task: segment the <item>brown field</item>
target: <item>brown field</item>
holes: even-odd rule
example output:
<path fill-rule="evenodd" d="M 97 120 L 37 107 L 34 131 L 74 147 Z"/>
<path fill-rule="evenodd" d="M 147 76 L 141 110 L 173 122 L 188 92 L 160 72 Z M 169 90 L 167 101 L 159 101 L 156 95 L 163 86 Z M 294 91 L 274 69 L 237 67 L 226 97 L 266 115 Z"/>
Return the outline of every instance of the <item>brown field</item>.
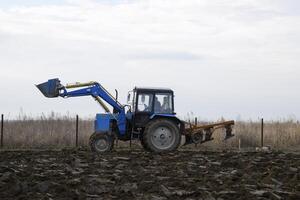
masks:
<path fill-rule="evenodd" d="M 54 149 L 68 147 L 74 147 L 75 143 L 75 118 L 67 115 L 63 116 L 53 113 L 49 115 L 43 115 L 39 118 L 35 118 L 23 115 L 14 120 L 6 120 L 4 126 L 4 143 L 5 149 L 26 149 L 30 148 L 39 149 Z M 215 131 L 214 136 L 215 140 L 205 144 L 196 147 L 203 150 L 212 150 L 235 149 L 239 148 L 239 140 L 241 143 L 241 148 L 246 149 L 254 148 L 260 146 L 260 129 L 261 125 L 259 121 L 238 121 L 234 127 L 234 131 L 235 137 L 225 142 L 223 140 L 223 135 L 222 131 Z M 280 121 L 266 121 L 264 128 L 264 141 L 265 146 L 269 146 L 273 149 L 280 150 L 300 150 L 300 124 L 298 121 L 290 120 L 284 120 Z M 87 146 L 89 137 L 93 132 L 93 119 L 80 119 L 79 126 L 79 146 Z M 127 143 L 122 144 L 121 146 L 129 147 Z M 194 144 L 187 148 L 195 148 Z M 138 141 L 133 142 L 138 144 Z"/>
<path fill-rule="evenodd" d="M 186 150 L 182 150 L 162 155 L 149 153 L 137 148 L 133 150 L 119 150 L 101 155 L 97 155 L 88 151 L 78 150 L 50 151 L 0 151 L 0 199 L 7 200 L 30 199 L 61 199 L 65 200 L 78 199 L 100 200 L 105 199 L 143 199 L 156 200 L 179 199 L 192 200 L 201 199 L 206 200 L 259 199 L 264 200 L 271 199 L 279 200 L 287 199 L 296 200 L 300 199 L 300 154 L 275 152 L 271 153 L 253 152 L 221 152 Z"/>

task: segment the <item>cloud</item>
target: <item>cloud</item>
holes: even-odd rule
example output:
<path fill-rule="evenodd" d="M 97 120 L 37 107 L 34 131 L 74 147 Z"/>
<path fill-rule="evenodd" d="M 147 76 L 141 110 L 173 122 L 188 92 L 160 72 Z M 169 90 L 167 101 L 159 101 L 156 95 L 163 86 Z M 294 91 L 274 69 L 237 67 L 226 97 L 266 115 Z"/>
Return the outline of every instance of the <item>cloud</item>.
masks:
<path fill-rule="evenodd" d="M 0 8 L 0 49 L 1 89 L 5 91 L 7 82 L 14 88 L 25 86 L 18 95 L 25 99 L 17 104 L 9 104 L 10 97 L 16 95 L 12 89 L 0 101 L 8 102 L 5 111 L 9 112 L 21 106 L 32 112 L 55 109 L 82 112 L 83 103 L 79 100 L 71 100 L 69 104 L 58 101 L 51 107 L 50 102 L 45 105 L 32 106 L 32 101 L 36 105 L 43 99 L 38 93 L 31 94 L 33 83 L 55 77 L 61 77 L 62 81 L 98 80 L 110 89 L 119 88 L 126 101 L 126 91 L 137 85 L 173 87 L 177 94 L 177 111 L 182 115 L 189 111 L 213 118 L 221 115 L 233 117 L 237 114 L 254 117 L 253 112 L 264 113 L 263 108 L 253 109 L 260 101 L 267 107 L 266 114 L 272 107 L 278 115 L 299 114 L 294 108 L 295 100 L 300 100 L 300 96 L 294 92 L 299 90 L 299 57 L 300 31 L 299 16 L 293 7 L 296 1 L 246 0 L 237 1 L 233 0 L 201 1 L 193 0 L 185 1 L 181 0 L 113 1 L 69 0 L 62 4 L 40 4 L 5 7 Z M 95 113 L 95 107 L 84 100 L 85 113 Z"/>
<path fill-rule="evenodd" d="M 137 53 L 131 56 L 128 57 L 132 59 L 136 59 L 156 60 L 200 60 L 201 58 L 201 56 L 185 52 L 174 52 L 170 51 L 168 52 L 164 52 L 160 51 L 162 52 L 142 52 L 142 54 L 137 54 Z"/>

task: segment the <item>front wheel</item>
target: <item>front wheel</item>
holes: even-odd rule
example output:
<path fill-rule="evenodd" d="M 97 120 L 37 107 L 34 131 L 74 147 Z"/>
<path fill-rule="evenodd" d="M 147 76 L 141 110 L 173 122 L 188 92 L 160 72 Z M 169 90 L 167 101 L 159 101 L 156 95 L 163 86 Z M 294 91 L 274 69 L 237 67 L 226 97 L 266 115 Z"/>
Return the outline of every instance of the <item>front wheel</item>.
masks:
<path fill-rule="evenodd" d="M 181 141 L 181 135 L 179 129 L 179 128 L 173 121 L 166 119 L 158 119 L 154 121 L 149 123 L 146 128 L 144 132 L 143 138 L 143 142 L 148 149 L 153 152 L 159 153 L 168 152 L 176 150 L 179 146 Z"/>
<path fill-rule="evenodd" d="M 90 147 L 92 152 L 101 153 L 112 151 L 114 144 L 114 140 L 113 136 L 110 135 L 106 133 L 94 133 L 90 138 Z"/>

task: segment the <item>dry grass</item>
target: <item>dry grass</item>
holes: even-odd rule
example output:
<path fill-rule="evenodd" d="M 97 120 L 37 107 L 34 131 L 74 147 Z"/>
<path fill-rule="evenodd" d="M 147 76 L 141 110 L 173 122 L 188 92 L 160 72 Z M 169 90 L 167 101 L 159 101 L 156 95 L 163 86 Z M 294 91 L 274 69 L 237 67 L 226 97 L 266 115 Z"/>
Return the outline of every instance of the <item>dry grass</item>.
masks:
<path fill-rule="evenodd" d="M 249 149 L 261 146 L 261 122 L 249 121 L 237 121 L 234 127 L 234 132 L 235 136 L 227 141 L 223 140 L 225 134 L 220 130 L 216 131 L 213 137 L 215 140 L 209 143 L 203 145 L 203 148 L 210 149 L 238 149 L 240 145 L 242 149 Z M 269 146 L 273 149 L 280 150 L 300 150 L 300 124 L 298 121 L 288 120 L 283 120 L 281 121 L 268 121 L 264 123 L 264 146 Z"/>
<path fill-rule="evenodd" d="M 17 119 L 5 121 L 4 132 L 4 142 L 5 148 L 13 149 L 32 148 L 54 148 L 75 147 L 75 116 L 65 115 L 61 115 L 54 113 L 47 115 L 43 115 L 38 118 L 31 117 L 24 115 L 20 115 Z M 283 150 L 300 150 L 300 124 L 298 121 L 289 120 L 265 122 L 264 134 L 265 146 L 270 146 L 274 149 Z M 260 122 L 248 121 L 246 122 L 240 121 L 236 123 L 234 129 L 235 137 L 225 142 L 223 140 L 224 134 L 220 131 L 215 131 L 214 136 L 215 140 L 205 144 L 200 148 L 209 149 L 235 149 L 239 147 L 239 139 L 241 142 L 241 148 L 252 148 L 260 146 Z M 93 132 L 93 119 L 80 119 L 79 126 L 79 146 L 87 146 L 89 137 Z"/>
<path fill-rule="evenodd" d="M 75 138 L 76 120 L 74 116 L 67 115 L 63 116 L 55 113 L 51 113 L 50 115 L 43 115 L 39 118 L 35 118 L 24 115 L 20 116 L 14 120 L 9 120 L 5 121 L 4 132 L 5 130 L 4 139 L 4 144 L 6 148 L 14 149 L 25 148 L 56 148 L 73 147 L 75 144 Z M 93 121 L 88 119 L 84 120 L 80 119 L 79 126 L 79 145 L 84 146 L 88 144 L 88 140 L 89 136 L 93 133 Z"/>

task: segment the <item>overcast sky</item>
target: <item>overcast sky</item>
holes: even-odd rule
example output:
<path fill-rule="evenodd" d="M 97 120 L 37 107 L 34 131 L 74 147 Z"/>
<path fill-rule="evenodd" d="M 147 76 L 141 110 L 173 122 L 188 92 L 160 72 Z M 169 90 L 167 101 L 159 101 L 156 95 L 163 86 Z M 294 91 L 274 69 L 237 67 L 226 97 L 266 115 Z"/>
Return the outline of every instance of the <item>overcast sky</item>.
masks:
<path fill-rule="evenodd" d="M 91 116 L 102 111 L 90 97 L 66 99 L 46 99 L 33 85 L 54 78 L 60 78 L 63 83 L 96 80 L 113 93 L 115 88 L 119 89 L 121 102 L 125 103 L 127 92 L 135 86 L 171 87 L 175 92 L 176 111 L 182 118 L 191 112 L 203 119 L 216 120 L 222 116 L 229 119 L 257 119 L 261 117 L 272 119 L 293 117 L 300 119 L 300 0 L 294 0 L 144 0 L 65 0 L 12 0 L 8 1 L 0 0 L 0 112 L 12 118 L 22 110 L 27 114 L 38 115 L 43 112 L 78 113 L 82 116 Z"/>

